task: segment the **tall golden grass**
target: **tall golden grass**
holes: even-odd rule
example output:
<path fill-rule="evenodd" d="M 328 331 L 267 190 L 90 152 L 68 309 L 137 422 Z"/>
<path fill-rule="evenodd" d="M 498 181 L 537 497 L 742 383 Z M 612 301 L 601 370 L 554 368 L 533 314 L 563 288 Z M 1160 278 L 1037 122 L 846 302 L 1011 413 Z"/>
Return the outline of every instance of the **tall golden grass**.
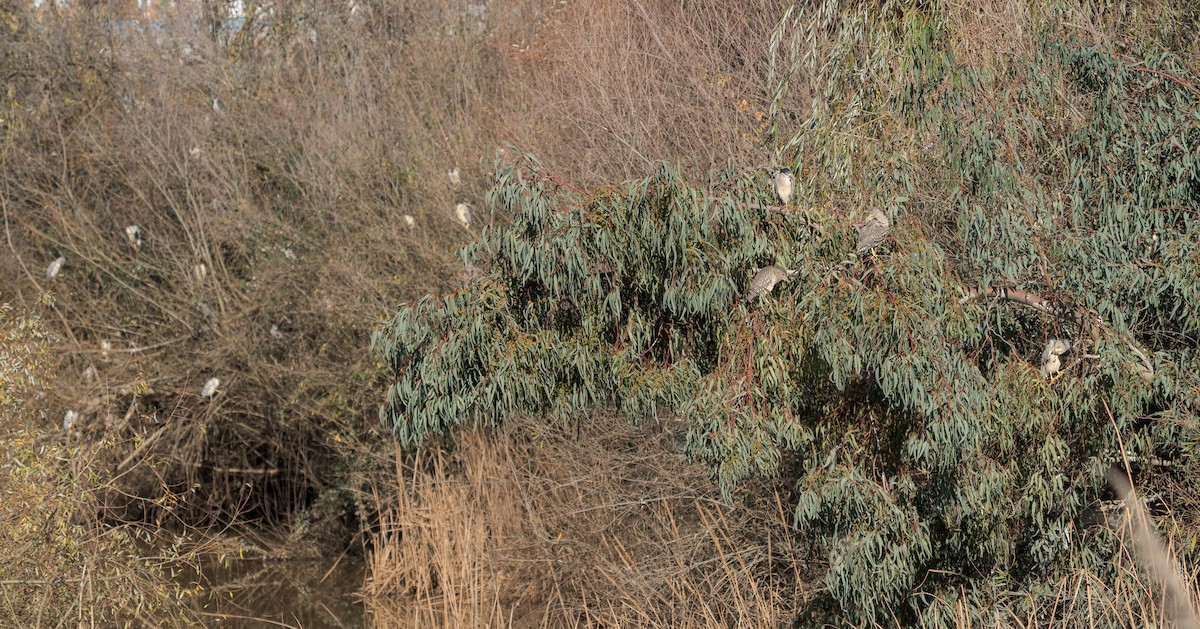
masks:
<path fill-rule="evenodd" d="M 563 626 L 711 627 L 716 626 L 777 627 L 790 621 L 808 591 L 801 545 L 791 530 L 784 498 L 776 491 L 764 491 L 766 502 L 749 504 L 724 501 L 699 464 L 689 464 L 674 453 L 671 433 L 653 422 L 631 431 L 618 416 L 603 414 L 580 428 L 531 419 L 505 428 L 498 434 L 471 433 L 457 443 L 453 452 L 440 452 L 396 469 L 396 481 L 403 488 L 394 504 L 381 504 L 382 525 L 370 558 L 370 579 L 365 590 L 384 626 L 498 627 Z"/>

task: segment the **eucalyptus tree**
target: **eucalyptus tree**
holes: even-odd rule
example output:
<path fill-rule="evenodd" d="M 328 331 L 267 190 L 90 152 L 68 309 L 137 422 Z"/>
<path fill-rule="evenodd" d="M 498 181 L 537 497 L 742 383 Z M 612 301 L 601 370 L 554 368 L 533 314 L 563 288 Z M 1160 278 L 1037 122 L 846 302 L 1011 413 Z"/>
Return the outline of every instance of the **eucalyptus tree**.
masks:
<path fill-rule="evenodd" d="M 1200 79 L 1176 56 L 1145 52 L 1137 59 L 1045 29 L 1036 47 L 997 76 L 955 61 L 936 15 L 885 27 L 865 13 L 835 18 L 818 10 L 786 14 L 772 43 L 777 97 L 804 63 L 824 89 L 812 114 L 791 136 L 774 138 L 797 177 L 792 207 L 780 207 L 766 168 L 730 168 L 688 178 L 667 164 L 645 178 L 582 195 L 564 187 L 531 157 L 498 168 L 488 205 L 511 222 L 486 229 L 462 254 L 483 275 L 452 294 L 404 306 L 374 334 L 373 343 L 392 375 L 380 417 L 404 445 L 417 448 L 462 426 L 494 426 L 519 412 L 578 418 L 596 406 L 614 406 L 634 421 L 668 410 L 687 419 L 687 455 L 705 463 L 724 491 L 735 495 L 746 480 L 796 469 L 794 522 L 823 548 L 825 592 L 812 611 L 862 623 L 893 621 L 950 627 L 962 613 L 990 623 L 999 604 L 1033 613 L 1055 601 L 1058 579 L 1084 570 L 1105 584 L 1119 578 L 1106 562 L 1116 543 L 1109 529 L 1092 525 L 1111 465 L 1152 458 L 1169 464 L 1143 481 L 1196 479 L 1200 311 L 1200 217 Z M 753 272 L 773 264 L 796 273 L 766 301 L 747 303 Z M 875 211 L 892 218 L 862 258 L 859 229 Z M 830 32 L 844 57 L 817 61 L 802 45 Z M 1043 351 L 1053 339 L 1062 345 L 1052 377 L 1044 377 Z"/>

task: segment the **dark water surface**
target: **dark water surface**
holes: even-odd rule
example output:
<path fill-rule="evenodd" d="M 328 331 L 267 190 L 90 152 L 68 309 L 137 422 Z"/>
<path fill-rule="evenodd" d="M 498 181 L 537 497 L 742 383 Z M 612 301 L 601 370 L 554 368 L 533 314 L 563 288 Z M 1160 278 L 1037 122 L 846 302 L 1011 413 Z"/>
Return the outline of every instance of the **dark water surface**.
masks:
<path fill-rule="evenodd" d="M 254 628 L 263 627 L 295 627 L 309 629 L 340 628 L 364 629 L 370 626 L 370 619 L 363 604 L 354 596 L 362 586 L 365 570 L 365 563 L 359 558 L 344 557 L 339 560 L 281 560 L 221 558 L 214 556 L 208 561 L 201 561 L 199 573 L 189 567 L 176 577 L 182 585 L 198 592 L 192 604 L 206 627 Z"/>

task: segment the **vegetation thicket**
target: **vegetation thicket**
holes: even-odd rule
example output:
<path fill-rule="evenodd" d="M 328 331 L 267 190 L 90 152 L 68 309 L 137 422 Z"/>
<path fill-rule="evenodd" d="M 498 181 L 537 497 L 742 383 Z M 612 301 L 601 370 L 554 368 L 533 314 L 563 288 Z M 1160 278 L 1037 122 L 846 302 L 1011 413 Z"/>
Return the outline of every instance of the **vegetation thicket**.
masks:
<path fill-rule="evenodd" d="M 141 623 L 183 621 L 184 616 L 170 612 L 176 590 L 166 582 L 160 560 L 143 555 L 133 529 L 106 530 L 93 516 L 107 480 L 95 474 L 91 464 L 109 444 L 63 444 L 38 425 L 50 421 L 41 414 L 28 412 L 34 398 L 53 384 L 47 369 L 52 340 L 41 321 L 6 304 L 0 304 L 0 448 L 6 454 L 0 465 L 0 597 L 0 624 L 7 626 L 59 626 L 72 622 L 80 625 L 133 626 L 140 612 Z"/>
<path fill-rule="evenodd" d="M 689 176 L 666 164 L 644 179 L 585 193 L 564 185 L 532 156 L 498 170 L 488 206 L 513 220 L 489 229 L 462 256 L 484 274 L 456 293 L 403 307 L 373 338 L 393 377 L 380 415 L 404 445 L 421 446 L 462 426 L 496 426 L 525 413 L 586 422 L 587 411 L 612 405 L 636 422 L 670 410 L 687 422 L 687 454 L 703 461 L 728 497 L 753 477 L 784 477 L 791 485 L 792 523 L 824 549 L 823 592 L 807 610 L 817 619 L 938 626 L 994 622 L 1001 610 L 1025 618 L 1056 607 L 1062 577 L 1079 574 L 1116 589 L 1114 528 L 1103 526 L 1107 471 L 1116 465 L 1156 492 L 1160 513 L 1174 513 L 1195 562 L 1195 513 L 1173 511 L 1195 498 L 1200 281 L 1196 207 L 1200 204 L 1200 95 L 1194 70 L 1176 54 L 1126 41 L 1121 49 L 1047 18 L 1034 21 L 1033 46 L 983 68 L 957 59 L 945 18 L 938 11 L 890 5 L 846 11 L 833 2 L 789 8 L 770 38 L 772 104 L 785 98 L 791 78 L 806 70 L 814 91 L 811 115 L 797 121 L 767 120 L 775 161 L 798 172 L 794 205 L 776 206 L 764 164 L 736 165 Z M 870 253 L 855 256 L 853 223 L 880 207 L 892 219 L 891 239 Z M 770 263 L 801 271 L 760 304 L 744 302 L 749 275 Z M 1071 344 L 1062 369 L 1043 378 L 1040 356 L 1053 338 Z M 817 57 L 808 44 L 822 36 L 834 42 Z"/>
<path fill-rule="evenodd" d="M 161 578 L 162 563 L 196 560 L 195 549 L 234 548 L 204 533 L 249 526 L 283 531 L 288 542 L 254 556 L 370 555 L 369 595 L 404 603 L 376 618 L 419 626 L 765 626 L 789 623 L 1161 626 L 1188 613 L 1187 587 L 1161 587 L 1170 564 L 1146 577 L 1103 482 L 1111 465 L 1131 474 L 1177 561 L 1196 566 L 1197 190 L 1199 15 L 1189 2 L 1086 3 L 714 0 L 451 1 L 247 2 L 245 20 L 222 20 L 224 2 L 154 3 L 162 19 L 131 19 L 129 3 L 0 3 L 0 302 L 5 302 L 3 364 L 36 364 L 37 387 L 4 375 L 0 520 L 0 624 L 175 624 L 183 593 Z M 892 234 L 872 252 L 855 256 L 856 224 L 874 207 L 888 213 Z M 752 271 L 771 263 L 800 272 L 759 301 L 745 302 Z M 790 205 L 776 205 L 769 171 L 785 165 L 798 173 Z M 1072 345 L 1045 380 L 1040 356 L 1053 338 Z M 456 203 L 473 206 L 473 225 L 456 222 Z M 146 561 L 137 536 L 164 555 Z"/>

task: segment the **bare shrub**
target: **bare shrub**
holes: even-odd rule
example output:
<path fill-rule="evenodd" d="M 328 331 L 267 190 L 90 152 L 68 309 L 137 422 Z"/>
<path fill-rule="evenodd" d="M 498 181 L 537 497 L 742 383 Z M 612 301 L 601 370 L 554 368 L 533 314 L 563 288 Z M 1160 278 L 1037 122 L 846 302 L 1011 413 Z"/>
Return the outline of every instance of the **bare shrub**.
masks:
<path fill-rule="evenodd" d="M 327 491 L 352 492 L 372 457 L 357 454 L 372 448 L 378 376 L 368 349 L 368 331 L 396 301 L 452 290 L 458 282 L 454 249 L 471 235 L 452 219 L 456 201 L 478 202 L 483 184 L 477 161 L 483 134 L 471 120 L 490 79 L 487 58 L 465 52 L 479 47 L 478 34 L 443 37 L 432 2 L 408 7 L 418 21 L 404 26 L 420 55 L 408 62 L 379 12 L 357 21 L 319 4 L 283 8 L 262 37 L 240 32 L 227 47 L 191 30 L 191 4 L 158 27 L 131 25 L 117 15 L 74 11 L 43 15 L 4 43 L 15 81 L 0 186 L 8 254 L 0 262 L 0 288 L 31 305 L 42 294 L 51 294 L 44 316 L 59 336 L 52 367 L 62 375 L 42 405 L 54 414 L 78 408 L 80 434 L 127 445 L 108 462 L 121 487 L 107 501 L 107 517 L 154 520 L 168 510 L 185 522 L 226 522 L 244 518 L 283 519 Z M 430 81 L 436 67 L 456 59 L 457 81 Z M 48 281 L 42 270 L 60 254 L 67 260 L 60 275 Z M 127 226 L 138 225 L 145 242 L 135 249 L 124 236 Z M 210 402 L 199 395 L 203 384 L 216 376 L 221 384 Z M 445 173 L 456 165 L 464 171 L 462 185 L 451 185 Z M 177 499 L 157 501 L 164 487 Z"/>
<path fill-rule="evenodd" d="M 509 62 L 511 79 L 504 83 L 505 93 L 496 103 L 503 126 L 503 135 L 579 186 L 592 186 L 641 176 L 665 158 L 700 170 L 727 163 L 768 164 L 772 153 L 764 137 L 769 100 L 766 53 L 769 38 L 780 15 L 779 3 L 711 1 L 683 4 L 658 0 L 640 0 L 626 3 L 591 2 L 573 3 L 548 17 L 544 31 L 527 40 L 496 43 Z M 795 91 L 788 110 L 793 113 L 806 104 L 803 89 Z"/>
<path fill-rule="evenodd" d="M 154 561 L 140 555 L 135 528 L 103 528 L 91 515 L 104 488 L 96 486 L 97 461 L 106 444 L 67 446 L 46 433 L 46 418 L 30 410 L 30 401 L 50 383 L 51 375 L 46 371 L 51 340 L 38 320 L 13 309 L 8 303 L 0 303 L 0 450 L 0 542 L 0 626 L 35 627 L 73 623 L 83 626 L 113 626 L 140 618 L 144 625 L 171 624 L 187 617 L 171 605 L 177 592 Z"/>

